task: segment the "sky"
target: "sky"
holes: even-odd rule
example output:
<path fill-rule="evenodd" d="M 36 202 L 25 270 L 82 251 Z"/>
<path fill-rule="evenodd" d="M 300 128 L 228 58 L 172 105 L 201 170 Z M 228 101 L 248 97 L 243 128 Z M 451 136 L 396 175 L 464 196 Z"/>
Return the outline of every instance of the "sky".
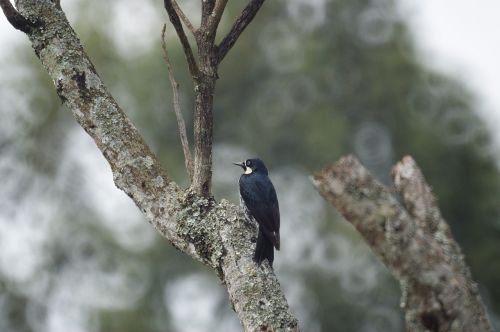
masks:
<path fill-rule="evenodd" d="M 407 18 L 417 43 L 417 47 L 425 62 L 434 69 L 441 71 L 459 79 L 470 89 L 477 98 L 477 109 L 484 118 L 492 131 L 495 141 L 497 150 L 500 146 L 500 21 L 498 17 L 500 10 L 500 1 L 496 0 L 399 0 L 400 8 Z"/>

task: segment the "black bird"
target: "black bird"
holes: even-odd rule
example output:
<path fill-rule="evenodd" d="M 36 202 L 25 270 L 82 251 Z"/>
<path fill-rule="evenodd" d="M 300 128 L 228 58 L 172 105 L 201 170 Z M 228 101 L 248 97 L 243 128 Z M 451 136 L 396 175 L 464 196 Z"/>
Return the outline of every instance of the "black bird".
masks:
<path fill-rule="evenodd" d="M 276 192 L 272 183 L 268 176 L 268 171 L 262 160 L 256 158 L 254 159 L 249 159 L 244 162 L 234 164 L 243 168 L 244 172 L 239 179 L 240 199 L 240 203 L 244 210 L 247 220 L 258 222 L 259 228 L 256 247 L 254 255 L 254 260 L 259 266 L 266 258 L 272 267 L 274 259 L 274 248 L 280 250 L 280 237 L 279 233 L 280 223 L 280 218 L 279 207 Z"/>

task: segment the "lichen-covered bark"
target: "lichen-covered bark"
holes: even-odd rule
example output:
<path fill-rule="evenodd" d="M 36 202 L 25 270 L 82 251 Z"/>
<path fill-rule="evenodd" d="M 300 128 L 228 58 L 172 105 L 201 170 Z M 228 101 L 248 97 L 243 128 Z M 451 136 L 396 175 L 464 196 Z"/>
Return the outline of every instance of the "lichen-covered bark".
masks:
<path fill-rule="evenodd" d="M 402 206 L 389 190 L 373 178 L 365 168 L 352 156 L 344 157 L 334 165 L 325 168 L 313 177 L 313 183 L 322 195 L 335 206 L 342 215 L 355 226 L 376 254 L 400 282 L 403 293 L 401 304 L 405 311 L 406 331 L 492 331 L 483 305 L 479 297 L 476 284 L 472 280 L 459 248 L 440 214 L 431 191 L 413 160 L 407 157 L 394 168 L 393 174 L 397 188 L 402 194 L 406 208 Z"/>
<path fill-rule="evenodd" d="M 225 201 L 217 202 L 209 198 L 203 197 L 190 190 L 183 190 L 171 181 L 136 129 L 107 90 L 83 49 L 76 35 L 56 1 L 42 0 L 18 0 L 17 4 L 19 12 L 30 21 L 35 19 L 40 24 L 27 32 L 37 55 L 50 76 L 63 103 L 74 115 L 78 122 L 94 140 L 111 167 L 116 185 L 130 196 L 154 227 L 177 248 L 214 269 L 225 284 L 235 310 L 245 330 L 250 331 L 264 330 L 287 331 L 297 330 L 297 321 L 290 312 L 288 305 L 272 269 L 266 264 L 259 268 L 251 260 L 256 234 L 255 226 L 246 223 L 239 213 L 239 208 Z"/>

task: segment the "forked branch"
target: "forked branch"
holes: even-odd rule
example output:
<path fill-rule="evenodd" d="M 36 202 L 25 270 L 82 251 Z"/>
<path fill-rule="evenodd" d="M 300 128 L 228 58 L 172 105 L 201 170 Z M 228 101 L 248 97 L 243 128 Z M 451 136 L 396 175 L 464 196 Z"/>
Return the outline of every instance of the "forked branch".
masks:
<path fill-rule="evenodd" d="M 265 0 L 251 0 L 236 20 L 230 31 L 218 47 L 214 44 L 218 26 L 227 4 L 227 0 L 202 0 L 201 25 L 196 31 L 174 0 L 164 0 L 164 4 L 171 22 L 175 29 L 183 47 L 194 84 L 195 103 L 194 118 L 194 151 L 191 187 L 196 193 L 206 197 L 211 196 L 213 125 L 213 98 L 218 77 L 218 65 L 229 51 L 243 31 L 255 16 Z M 180 20 L 195 34 L 197 46 L 197 57 L 196 61 Z"/>

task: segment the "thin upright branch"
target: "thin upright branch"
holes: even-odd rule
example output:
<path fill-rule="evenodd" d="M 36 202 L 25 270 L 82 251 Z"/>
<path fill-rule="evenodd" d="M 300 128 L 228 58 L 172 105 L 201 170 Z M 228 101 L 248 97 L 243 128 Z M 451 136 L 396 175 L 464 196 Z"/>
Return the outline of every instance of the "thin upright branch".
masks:
<path fill-rule="evenodd" d="M 192 24 L 190 21 L 179 6 L 176 0 L 170 0 L 172 1 L 172 5 L 175 11 L 186 27 L 190 30 L 194 37 L 195 35 L 196 37 L 197 30 Z"/>
<path fill-rule="evenodd" d="M 217 48 L 216 56 L 215 60 L 218 65 L 221 62 L 235 43 L 241 34 L 253 19 L 264 2 L 266 0 L 251 0 L 234 23 L 232 27 L 227 35 L 221 42 Z"/>
<path fill-rule="evenodd" d="M 221 18 L 223 14 L 228 1 L 229 0 L 216 0 L 213 11 L 212 12 L 208 18 L 207 25 L 209 30 L 215 33 L 220 22 Z"/>
<path fill-rule="evenodd" d="M 171 63 L 166 45 L 165 35 L 166 29 L 166 25 L 164 25 L 162 29 L 161 38 L 161 44 L 163 51 L 163 56 L 165 61 L 167 65 L 168 74 L 170 82 L 172 87 L 173 97 L 173 108 L 176 116 L 179 132 L 184 155 L 186 169 L 189 177 L 192 181 L 193 173 L 193 163 L 189 143 L 187 136 L 185 122 L 182 115 L 179 98 L 179 85 L 175 79 Z"/>
<path fill-rule="evenodd" d="M 462 255 L 445 222 L 441 217 L 431 191 L 416 164 L 411 158 L 407 157 L 395 167 L 393 173 L 397 189 L 401 190 L 404 197 L 405 207 L 401 205 L 388 188 L 379 183 L 354 157 L 348 156 L 321 171 L 314 176 L 313 183 L 326 200 L 331 202 L 344 217 L 355 226 L 374 252 L 400 282 L 403 294 L 401 304 L 405 311 L 406 331 L 493 331 L 478 293 L 477 287 L 471 277 Z"/>
<path fill-rule="evenodd" d="M 198 79 L 199 75 L 199 71 L 192 49 L 185 33 L 178 15 L 173 5 L 172 0 L 164 0 L 164 5 L 167 12 L 170 20 L 176 31 L 184 51 L 188 65 L 191 76 L 196 80 Z"/>
<path fill-rule="evenodd" d="M 0 6 L 2 9 L 5 16 L 9 22 L 14 28 L 23 32 L 27 33 L 36 26 L 35 24 L 26 19 L 26 18 L 17 11 L 9 0 L 0 0 Z"/>

